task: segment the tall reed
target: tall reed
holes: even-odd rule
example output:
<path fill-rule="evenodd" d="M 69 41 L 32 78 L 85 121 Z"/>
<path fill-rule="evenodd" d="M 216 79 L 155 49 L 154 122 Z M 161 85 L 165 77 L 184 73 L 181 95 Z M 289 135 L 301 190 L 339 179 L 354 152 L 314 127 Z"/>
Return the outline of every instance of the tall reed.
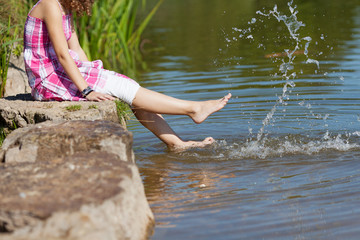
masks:
<path fill-rule="evenodd" d="M 113 68 L 134 78 L 137 62 L 141 61 L 141 56 L 139 48 L 142 33 L 156 11 L 164 0 L 160 0 L 146 17 L 142 21 L 138 26 L 136 26 L 139 7 L 140 3 L 145 4 L 145 0 L 102 0 L 94 3 L 91 16 L 86 16 L 76 19 L 79 39 L 81 45 L 89 59 L 93 60 L 101 58 L 104 64 L 105 68 Z"/>

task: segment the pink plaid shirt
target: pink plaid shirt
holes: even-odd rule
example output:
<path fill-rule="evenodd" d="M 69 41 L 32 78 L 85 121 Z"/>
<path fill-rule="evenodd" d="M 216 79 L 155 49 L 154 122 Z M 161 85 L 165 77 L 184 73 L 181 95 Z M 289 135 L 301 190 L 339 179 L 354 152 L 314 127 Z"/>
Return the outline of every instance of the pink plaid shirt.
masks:
<path fill-rule="evenodd" d="M 32 96 L 37 100 L 69 100 L 74 101 L 85 100 L 82 96 L 80 92 L 68 76 L 59 62 L 51 42 L 49 38 L 46 26 L 43 20 L 28 15 L 25 25 L 24 34 L 24 58 L 26 71 L 28 76 L 29 84 L 32 90 Z M 104 74 L 104 72 L 109 70 L 104 70 L 102 62 L 98 60 L 91 62 L 81 62 L 77 53 L 69 49 L 70 54 L 74 60 L 86 82 L 94 89 L 102 88 L 105 86 L 108 74 Z M 63 15 L 63 29 L 67 40 L 71 39 L 71 15 Z"/>

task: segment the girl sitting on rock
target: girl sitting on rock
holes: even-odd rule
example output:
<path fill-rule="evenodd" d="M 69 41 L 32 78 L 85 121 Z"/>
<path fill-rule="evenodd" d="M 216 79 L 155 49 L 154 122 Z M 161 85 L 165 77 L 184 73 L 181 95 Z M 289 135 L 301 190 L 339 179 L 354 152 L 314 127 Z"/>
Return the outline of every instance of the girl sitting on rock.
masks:
<path fill-rule="evenodd" d="M 171 149 L 184 149 L 192 147 L 203 147 L 213 143 L 214 139 L 210 137 L 206 138 L 202 141 L 184 141 L 173 131 L 160 114 L 187 115 L 196 123 L 201 123 L 211 114 L 223 108 L 231 97 L 230 93 L 221 99 L 197 102 L 177 99 L 166 95 L 143 88 L 135 81 L 119 73 L 103 69 L 101 60 L 89 61 L 79 43 L 77 35 L 73 27 L 72 13 L 82 14 L 84 12 L 89 15 L 94 0 L 39 0 L 29 13 L 25 24 L 24 37 L 24 57 L 26 69 L 33 97 L 37 100 L 62 100 L 78 101 L 82 100 L 97 101 L 120 99 L 131 105 L 135 115 L 140 122 L 166 144 Z"/>

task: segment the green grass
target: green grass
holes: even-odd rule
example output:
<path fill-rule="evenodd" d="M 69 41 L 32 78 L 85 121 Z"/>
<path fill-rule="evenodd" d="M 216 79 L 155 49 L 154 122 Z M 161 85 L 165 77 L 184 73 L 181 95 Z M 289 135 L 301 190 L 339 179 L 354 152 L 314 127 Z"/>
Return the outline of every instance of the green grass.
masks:
<path fill-rule="evenodd" d="M 72 105 L 67 107 L 66 106 L 66 110 L 72 112 L 81 110 L 82 106 L 80 105 Z"/>
<path fill-rule="evenodd" d="M 129 105 L 124 102 L 120 100 L 115 100 L 116 107 L 118 118 L 120 123 L 126 125 L 127 121 L 131 119 L 132 114 L 131 107 L 130 109 Z"/>
<path fill-rule="evenodd" d="M 11 18 L 11 22 L 14 24 L 20 24 L 24 25 L 27 15 L 27 14 L 35 3 L 38 1 L 36 0 L 0 0 L 0 24 L 3 23 L 7 23 L 9 17 Z"/>
<path fill-rule="evenodd" d="M 0 128 L 0 147 L 2 146 L 4 139 L 5 141 L 6 135 L 3 128 Z"/>
<path fill-rule="evenodd" d="M 104 0 L 102 1 L 96 1 L 93 6 L 91 16 L 84 16 L 80 18 L 76 18 L 76 23 L 80 44 L 90 60 L 100 59 L 104 62 L 104 67 L 117 70 L 131 77 L 134 77 L 137 63 L 141 62 L 141 55 L 139 47 L 141 40 L 141 35 L 163 0 L 160 0 L 145 18 L 137 26 L 136 23 L 140 21 L 137 18 L 139 9 L 141 4 L 145 4 L 145 0 Z"/>
<path fill-rule="evenodd" d="M 12 126 L 7 128 L 0 127 L 0 147 L 2 146 L 3 142 L 8 134 L 10 134 L 10 132 L 17 129 L 18 127 L 15 122 L 15 120 L 12 121 Z"/>
<path fill-rule="evenodd" d="M 0 97 L 3 97 L 5 93 L 5 89 L 9 64 L 10 64 L 10 58 L 13 53 L 15 50 L 19 52 L 18 48 L 19 45 L 16 46 L 15 44 L 23 39 L 18 37 L 20 30 L 19 32 L 20 25 L 11 25 L 11 18 L 9 17 L 7 26 L 1 25 L 0 26 Z"/>
<path fill-rule="evenodd" d="M 94 104 L 92 105 L 91 105 L 87 108 L 90 109 L 98 109 L 98 106 Z"/>
<path fill-rule="evenodd" d="M 4 97 L 8 70 L 11 55 L 19 56 L 22 52 L 23 47 L 21 43 L 23 34 L 23 28 L 26 18 L 27 13 L 32 5 L 33 5 L 33 1 L 29 0 L 0 0 L 0 97 Z"/>

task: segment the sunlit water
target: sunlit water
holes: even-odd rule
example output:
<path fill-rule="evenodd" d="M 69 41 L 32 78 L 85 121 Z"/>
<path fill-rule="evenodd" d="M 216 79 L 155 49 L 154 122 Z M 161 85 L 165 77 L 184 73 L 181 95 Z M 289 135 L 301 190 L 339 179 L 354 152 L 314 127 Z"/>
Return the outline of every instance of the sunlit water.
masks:
<path fill-rule="evenodd" d="M 288 16 L 292 14 L 287 1 L 256 1 L 183 0 L 179 1 L 166 1 L 153 20 L 146 33 L 145 56 L 149 71 L 142 74 L 138 80 L 143 86 L 176 97 L 192 100 L 203 100 L 219 98 L 231 91 L 233 97 L 226 108 L 214 114 L 200 125 L 195 125 L 189 118 L 181 116 L 165 116 L 169 123 L 178 134 L 185 139 L 200 140 L 210 135 L 218 140 L 213 146 L 203 149 L 195 149 L 180 153 L 167 152 L 166 146 L 135 121 L 130 121 L 129 128 L 134 134 L 134 148 L 137 162 L 142 175 L 147 196 L 156 218 L 156 227 L 152 239 L 354 239 L 360 236 L 360 97 L 360 8 L 357 1 L 295 1 L 290 5 L 298 11 L 296 20 L 305 24 L 297 32 L 300 40 L 299 50 L 285 24 L 270 14 L 276 3 L 277 11 Z M 285 73 L 281 65 L 289 62 L 285 49 L 296 50 L 290 60 L 292 67 Z"/>

